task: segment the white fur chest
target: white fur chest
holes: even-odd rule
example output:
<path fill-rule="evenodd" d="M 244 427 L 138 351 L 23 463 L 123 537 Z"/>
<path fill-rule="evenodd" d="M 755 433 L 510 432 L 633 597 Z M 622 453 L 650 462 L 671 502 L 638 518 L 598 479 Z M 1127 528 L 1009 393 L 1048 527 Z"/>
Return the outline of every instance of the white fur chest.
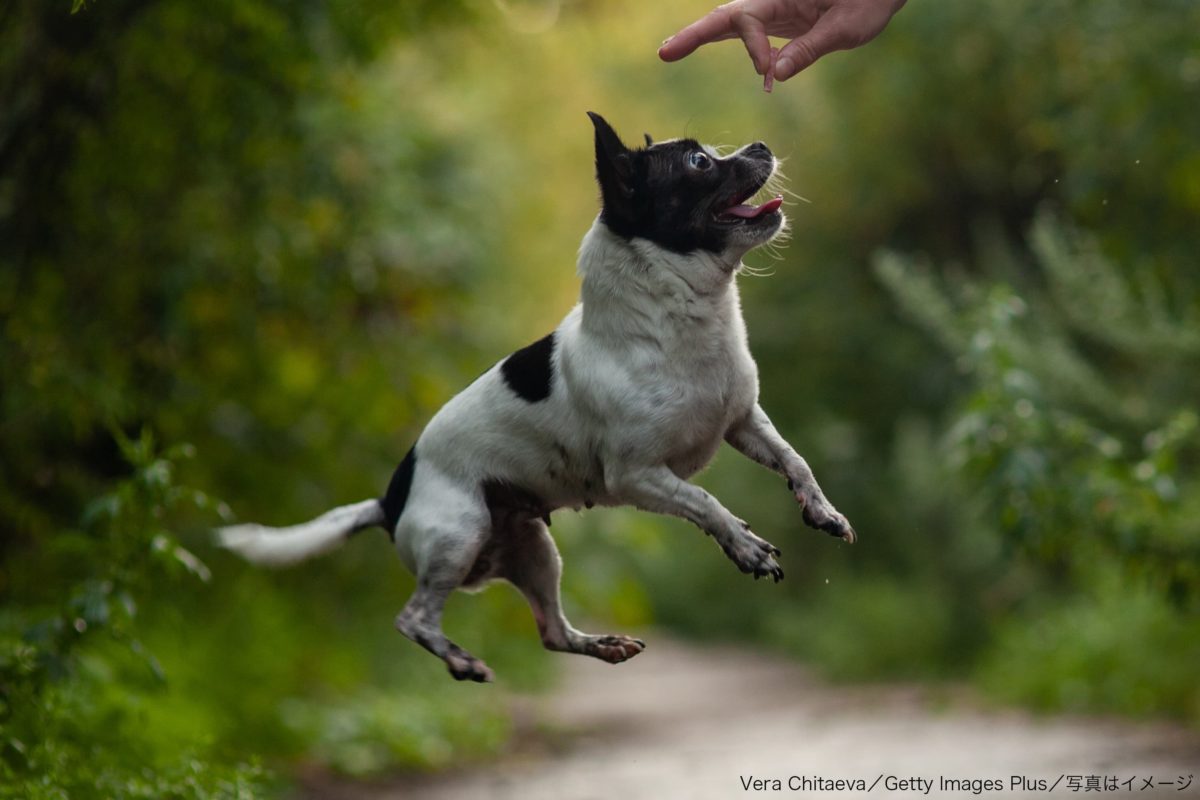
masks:
<path fill-rule="evenodd" d="M 584 277 L 581 305 L 564 324 L 564 375 L 579 401 L 589 406 L 608 428 L 626 432 L 617 438 L 618 446 L 660 459 L 681 475 L 695 473 L 711 459 L 730 425 L 747 414 L 757 400 L 757 370 L 749 353 L 732 266 L 707 255 L 667 253 L 644 241 L 623 242 L 598 225 L 585 238 L 579 265 Z"/>

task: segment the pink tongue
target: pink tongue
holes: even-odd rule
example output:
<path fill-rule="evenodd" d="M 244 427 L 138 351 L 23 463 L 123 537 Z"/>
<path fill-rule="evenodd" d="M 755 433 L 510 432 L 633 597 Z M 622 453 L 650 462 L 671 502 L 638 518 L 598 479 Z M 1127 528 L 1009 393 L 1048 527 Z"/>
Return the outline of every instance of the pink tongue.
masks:
<path fill-rule="evenodd" d="M 724 214 L 747 219 L 752 219 L 777 210 L 782 205 L 782 197 L 778 196 L 761 205 L 757 206 L 752 206 L 743 204 L 734 206 L 727 209 L 722 213 Z"/>

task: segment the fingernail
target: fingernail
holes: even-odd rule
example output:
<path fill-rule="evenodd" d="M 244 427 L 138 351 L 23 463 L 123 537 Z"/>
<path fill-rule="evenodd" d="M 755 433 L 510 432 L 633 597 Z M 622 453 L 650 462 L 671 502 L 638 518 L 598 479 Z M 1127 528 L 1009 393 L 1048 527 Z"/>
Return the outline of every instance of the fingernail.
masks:
<path fill-rule="evenodd" d="M 785 80 L 789 78 L 793 75 L 794 65 L 791 59 L 785 56 L 781 58 L 776 62 L 775 69 L 775 78 L 778 80 Z"/>
<path fill-rule="evenodd" d="M 672 37 L 674 36 L 668 37 L 662 41 L 660 45 L 660 49 L 668 44 L 674 37 Z"/>

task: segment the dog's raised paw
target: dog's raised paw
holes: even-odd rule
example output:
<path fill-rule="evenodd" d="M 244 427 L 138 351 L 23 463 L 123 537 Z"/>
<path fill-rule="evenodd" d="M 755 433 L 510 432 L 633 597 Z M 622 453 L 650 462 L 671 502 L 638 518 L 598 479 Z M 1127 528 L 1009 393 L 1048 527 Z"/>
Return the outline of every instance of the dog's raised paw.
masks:
<path fill-rule="evenodd" d="M 819 509 L 814 511 L 812 506 L 805 505 L 802 512 L 805 524 L 815 529 L 823 531 L 830 535 L 852 544 L 856 541 L 856 533 L 843 515 L 832 509 Z"/>
<path fill-rule="evenodd" d="M 857 536 L 854 530 L 845 517 L 839 512 L 821 496 L 812 498 L 802 491 L 795 491 L 795 499 L 801 507 L 803 520 L 807 526 L 824 532 L 851 544 L 856 542 Z"/>
<path fill-rule="evenodd" d="M 642 640 L 622 635 L 602 635 L 590 637 L 585 647 L 586 653 L 609 663 L 615 664 L 623 662 L 635 656 L 644 650 L 645 644 Z"/>
<path fill-rule="evenodd" d="M 732 542 L 722 544 L 723 551 L 738 567 L 744 573 L 753 574 L 756 580 L 767 575 L 777 582 L 783 579 L 784 573 L 774 557 L 782 553 L 778 548 L 754 534 L 745 522 L 739 520 L 741 527 L 739 534 Z"/>
<path fill-rule="evenodd" d="M 756 579 L 767 576 L 778 582 L 783 579 L 784 575 L 782 568 L 775 560 L 769 551 L 738 552 L 730 548 L 723 548 L 725 553 L 735 564 L 742 573 L 754 575 Z"/>

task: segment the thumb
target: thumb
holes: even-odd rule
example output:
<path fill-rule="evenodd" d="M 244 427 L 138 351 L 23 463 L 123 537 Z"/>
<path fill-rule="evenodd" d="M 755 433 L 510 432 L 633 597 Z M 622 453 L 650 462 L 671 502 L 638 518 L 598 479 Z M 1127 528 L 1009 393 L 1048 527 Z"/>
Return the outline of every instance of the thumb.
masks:
<path fill-rule="evenodd" d="M 838 23 L 830 21 L 828 17 L 822 17 L 808 32 L 792 40 L 780 50 L 774 73 L 776 79 L 782 81 L 786 80 L 808 67 L 821 57 L 831 52 L 849 47 L 849 42 Z"/>

